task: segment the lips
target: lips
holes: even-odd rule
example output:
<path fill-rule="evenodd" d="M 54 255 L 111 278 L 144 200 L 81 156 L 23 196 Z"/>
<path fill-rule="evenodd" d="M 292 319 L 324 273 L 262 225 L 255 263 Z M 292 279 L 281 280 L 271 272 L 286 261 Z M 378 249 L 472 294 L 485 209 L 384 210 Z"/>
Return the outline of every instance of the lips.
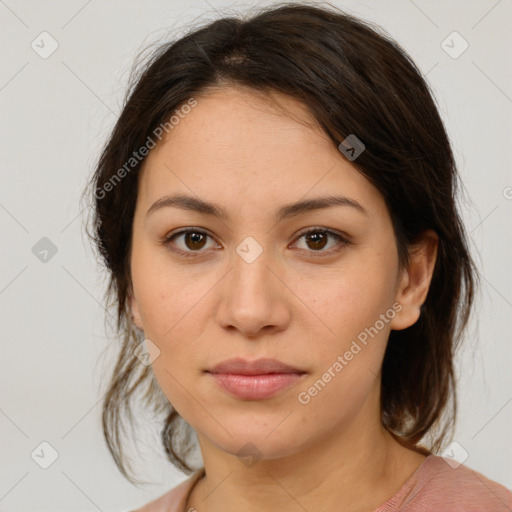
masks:
<path fill-rule="evenodd" d="M 259 375 L 275 373 L 284 374 L 296 373 L 299 374 L 305 373 L 304 371 L 286 364 L 274 359 L 264 358 L 253 361 L 248 361 L 241 358 L 234 358 L 222 362 L 211 369 L 207 371 L 214 374 L 223 373 L 243 375 Z"/>
<path fill-rule="evenodd" d="M 274 359 L 260 359 L 252 362 L 239 358 L 235 358 L 223 362 L 206 371 L 216 382 L 222 390 L 237 398 L 247 400 L 260 400 L 269 398 L 299 382 L 307 372 L 291 366 Z"/>

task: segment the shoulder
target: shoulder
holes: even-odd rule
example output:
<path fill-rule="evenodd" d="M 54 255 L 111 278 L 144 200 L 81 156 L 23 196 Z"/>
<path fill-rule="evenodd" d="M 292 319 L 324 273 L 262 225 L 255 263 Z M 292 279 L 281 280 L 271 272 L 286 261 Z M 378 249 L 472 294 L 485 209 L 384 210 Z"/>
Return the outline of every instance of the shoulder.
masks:
<path fill-rule="evenodd" d="M 414 484 L 403 502 L 403 511 L 432 510 L 449 510 L 453 512 L 474 510 L 495 512 L 512 510 L 512 492 L 506 487 L 486 477 L 480 473 L 463 464 L 454 464 L 454 460 L 431 454 L 417 473 Z"/>
<path fill-rule="evenodd" d="M 196 471 L 185 480 L 164 494 L 152 501 L 130 512 L 183 512 L 187 498 L 194 484 L 201 478 L 204 473 L 204 467 Z"/>

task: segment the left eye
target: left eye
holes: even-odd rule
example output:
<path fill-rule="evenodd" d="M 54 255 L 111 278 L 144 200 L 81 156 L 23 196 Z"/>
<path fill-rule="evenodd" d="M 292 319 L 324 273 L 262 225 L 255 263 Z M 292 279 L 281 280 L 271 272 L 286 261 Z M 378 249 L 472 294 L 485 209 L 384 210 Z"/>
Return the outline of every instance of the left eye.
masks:
<path fill-rule="evenodd" d="M 342 246 L 346 245 L 349 243 L 347 239 L 338 234 L 326 229 L 316 228 L 302 233 L 298 240 L 304 239 L 309 248 L 314 250 L 311 252 L 321 252 L 321 255 L 326 254 L 330 254 L 335 251 L 340 250 Z M 328 250 L 323 250 L 328 244 L 328 238 L 335 239 L 340 247 L 332 246 Z"/>
<path fill-rule="evenodd" d="M 191 256 L 195 253 L 206 252 L 201 250 L 207 246 L 207 239 L 212 237 L 205 232 L 198 229 L 191 228 L 166 236 L 161 243 L 166 246 L 172 251 L 180 253 L 186 256 Z M 307 246 L 305 250 L 314 253 L 320 253 L 319 256 L 330 254 L 339 250 L 344 246 L 350 243 L 347 239 L 332 231 L 321 228 L 315 228 L 302 233 L 297 240 L 304 240 Z M 329 242 L 329 238 L 334 239 L 337 243 L 338 247 L 332 246 L 325 250 Z M 175 240 L 180 240 L 181 244 L 175 242 Z"/>

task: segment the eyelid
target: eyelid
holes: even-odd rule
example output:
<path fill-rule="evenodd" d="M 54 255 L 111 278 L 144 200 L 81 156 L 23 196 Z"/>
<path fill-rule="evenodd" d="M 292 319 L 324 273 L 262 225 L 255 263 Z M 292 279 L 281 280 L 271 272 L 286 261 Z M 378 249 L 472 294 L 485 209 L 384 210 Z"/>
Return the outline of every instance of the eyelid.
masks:
<path fill-rule="evenodd" d="M 302 249 L 301 251 L 306 252 L 314 257 L 327 257 L 339 252 L 347 245 L 351 244 L 351 238 L 348 234 L 329 228 L 321 226 L 311 226 L 304 228 L 297 233 L 295 240 L 292 244 L 294 244 L 305 235 L 310 233 L 319 232 L 326 233 L 331 236 L 338 239 L 338 243 L 336 246 L 324 251 L 317 251 Z"/>
<path fill-rule="evenodd" d="M 309 226 L 300 230 L 295 236 L 299 237 L 305 234 L 318 231 L 325 232 L 338 236 L 343 239 L 347 241 L 351 241 L 351 236 L 346 233 L 342 231 L 318 225 L 313 226 Z"/>
<path fill-rule="evenodd" d="M 172 244 L 172 239 L 176 237 L 181 236 L 189 232 L 199 233 L 209 237 L 216 242 L 215 237 L 203 228 L 191 227 L 179 228 L 165 235 L 158 245 L 162 245 L 172 251 L 180 254 L 186 257 L 193 256 L 200 256 L 207 251 L 184 251 L 179 248 L 170 249 L 170 245 Z"/>

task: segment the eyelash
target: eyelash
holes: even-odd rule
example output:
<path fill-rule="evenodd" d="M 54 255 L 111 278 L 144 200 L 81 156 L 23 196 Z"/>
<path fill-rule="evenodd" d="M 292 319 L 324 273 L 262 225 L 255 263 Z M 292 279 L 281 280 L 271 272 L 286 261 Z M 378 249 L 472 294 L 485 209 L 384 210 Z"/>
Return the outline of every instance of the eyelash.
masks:
<path fill-rule="evenodd" d="M 336 247 L 323 251 L 304 250 L 314 255 L 312 257 L 326 257 L 338 252 L 345 246 L 350 244 L 351 242 L 339 234 L 328 229 L 317 227 L 313 227 L 299 233 L 298 240 L 306 235 L 314 233 L 325 233 L 337 239 L 340 244 Z M 186 257 L 196 257 L 195 253 L 199 254 L 207 251 L 184 251 L 176 247 L 172 248 L 169 246 L 174 245 L 172 241 L 176 238 L 190 232 L 204 235 L 213 238 L 209 234 L 202 230 L 191 227 L 179 231 L 175 233 L 170 233 L 161 241 L 161 245 L 166 246 L 170 251 L 179 253 Z"/>

